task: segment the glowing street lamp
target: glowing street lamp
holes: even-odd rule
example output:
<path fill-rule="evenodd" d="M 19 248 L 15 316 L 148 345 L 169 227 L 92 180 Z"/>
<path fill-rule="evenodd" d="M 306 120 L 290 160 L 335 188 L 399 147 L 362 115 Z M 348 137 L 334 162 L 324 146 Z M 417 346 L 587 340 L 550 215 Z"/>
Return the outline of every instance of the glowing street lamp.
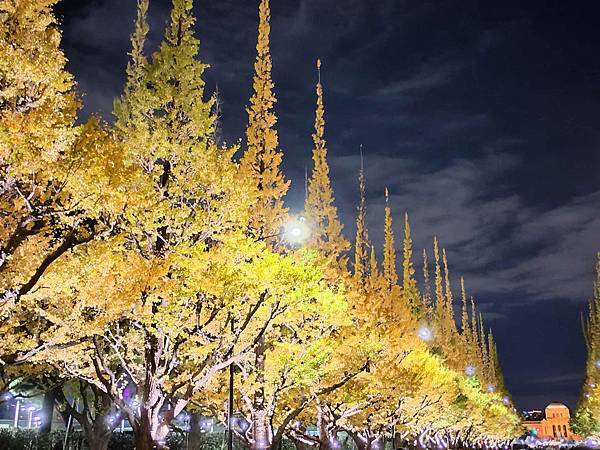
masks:
<path fill-rule="evenodd" d="M 465 368 L 465 374 L 470 377 L 475 375 L 476 371 L 475 367 L 471 365 L 470 365 Z"/>
<path fill-rule="evenodd" d="M 283 230 L 283 236 L 286 241 L 293 245 L 300 245 L 307 241 L 310 236 L 310 229 L 304 217 L 299 217 L 289 221 L 289 222 L 284 225 Z"/>
<path fill-rule="evenodd" d="M 596 360 L 595 363 L 596 368 L 600 368 L 600 359 L 598 360 Z"/>
<path fill-rule="evenodd" d="M 488 385 L 487 390 L 488 393 L 493 393 L 495 389 L 493 385 Z"/>
<path fill-rule="evenodd" d="M 432 332 L 429 328 L 425 326 L 421 326 L 418 331 L 417 334 L 420 339 L 427 342 L 431 340 L 433 336 Z"/>

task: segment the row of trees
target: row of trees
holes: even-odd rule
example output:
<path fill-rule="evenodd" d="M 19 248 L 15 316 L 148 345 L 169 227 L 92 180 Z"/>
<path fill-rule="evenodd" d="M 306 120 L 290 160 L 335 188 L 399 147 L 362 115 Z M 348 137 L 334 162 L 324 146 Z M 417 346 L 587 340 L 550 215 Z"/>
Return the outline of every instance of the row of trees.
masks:
<path fill-rule="evenodd" d="M 587 315 L 581 318 L 587 353 L 585 377 L 575 415 L 573 419 L 573 428 L 575 432 L 585 437 L 600 438 L 600 253 L 598 253 L 596 267 L 596 279 L 593 285 L 593 297 L 589 302 Z"/>
<path fill-rule="evenodd" d="M 401 275 L 397 273 L 396 244 L 386 191 L 384 247 L 379 260 L 366 226 L 365 175 L 360 169 L 357 231 L 354 246 L 344 238 L 329 178 L 323 95 L 319 68 L 312 168 L 302 219 L 312 231 L 306 245 L 296 247 L 281 232 L 294 217 L 283 203 L 289 184 L 281 170 L 283 154 L 278 142 L 269 40 L 269 0 L 260 0 L 257 51 L 244 148 L 219 142 L 216 96 L 207 96 L 202 76 L 207 65 L 200 60 L 191 0 L 174 0 L 162 43 L 149 57 L 146 48 L 148 0 L 139 0 L 125 88 L 114 104 L 114 124 L 93 117 L 80 125 L 76 119 L 81 103 L 72 74 L 68 73 L 52 8 L 56 0 L 3 0 L 0 4 L 0 372 L 0 391 L 16 392 L 25 384 L 42 390 L 49 405 L 57 405 L 80 422 L 91 449 L 105 450 L 115 424 L 114 413 L 130 421 L 138 450 L 160 448 L 174 419 L 184 410 L 207 412 L 232 426 L 239 439 L 250 449 L 277 449 L 285 436 L 301 448 L 336 449 L 338 432 L 347 431 L 360 450 L 376 450 L 390 434 L 417 441 L 419 445 L 465 446 L 480 439 L 497 443 L 519 432 L 519 421 L 504 387 L 496 346 L 460 279 L 461 316 L 457 322 L 446 253 L 434 239 L 430 274 L 427 252 L 423 250 L 423 287 L 416 286 L 410 223 L 405 216 Z M 227 370 L 234 366 L 236 421 L 226 422 Z"/>

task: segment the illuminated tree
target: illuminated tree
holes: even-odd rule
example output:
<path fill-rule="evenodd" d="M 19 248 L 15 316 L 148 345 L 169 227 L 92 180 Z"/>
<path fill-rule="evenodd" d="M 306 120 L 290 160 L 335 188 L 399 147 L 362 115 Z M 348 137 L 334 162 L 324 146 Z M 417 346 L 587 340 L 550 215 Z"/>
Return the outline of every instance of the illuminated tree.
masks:
<path fill-rule="evenodd" d="M 308 184 L 308 193 L 305 204 L 305 213 L 311 227 L 311 234 L 309 246 L 313 247 L 327 257 L 339 258 L 343 253 L 349 249 L 349 244 L 342 234 L 342 225 L 337 214 L 337 209 L 334 204 L 334 198 L 329 175 L 329 166 L 327 160 L 327 149 L 324 134 L 325 123 L 324 114 L 323 89 L 321 84 L 320 73 L 321 61 L 317 60 L 318 80 L 316 87 L 317 103 L 315 117 L 315 131 L 312 136 L 314 144 L 312 155 L 313 163 L 313 169 Z"/>
<path fill-rule="evenodd" d="M 429 267 L 427 253 L 425 249 L 423 249 L 423 281 L 424 287 L 422 297 L 424 306 L 428 310 L 430 310 L 432 306 L 431 285 Z"/>
<path fill-rule="evenodd" d="M 415 272 L 412 260 L 412 242 L 410 225 L 408 215 L 408 213 L 405 213 L 404 222 L 403 258 L 403 282 L 402 287 L 406 300 L 411 306 L 416 313 L 421 307 L 419 300 L 421 297 L 414 275 Z M 428 284 L 428 279 L 424 281 Z"/>
<path fill-rule="evenodd" d="M 207 65 L 198 59 L 199 43 L 193 34 L 192 0 L 174 0 L 163 40 L 152 56 L 145 52 L 148 0 L 139 0 L 126 83 L 114 105 L 115 123 L 111 126 L 94 119 L 76 126 L 77 97 L 59 45 L 60 36 L 51 12 L 53 0 L 8 0 L 0 3 L 0 162 L 1 178 L 0 277 L 0 379 L 3 383 L 28 382 L 54 394 L 54 401 L 79 421 L 93 450 L 105 450 L 115 421 L 126 416 L 134 429 L 136 449 L 161 448 L 174 418 L 193 403 L 225 421 L 225 367 L 234 366 L 236 385 L 236 433 L 250 449 L 279 448 L 285 434 L 297 444 L 335 450 L 339 432 L 346 431 L 360 450 L 376 450 L 386 437 L 436 439 L 451 443 L 486 437 L 502 440 L 518 429 L 518 418 L 502 398 L 505 393 L 495 340 L 471 300 L 470 318 L 464 282 L 461 278 L 461 327 L 457 328 L 446 252 L 434 238 L 435 299 L 433 303 L 425 250 L 423 290 L 416 283 L 410 223 L 405 213 L 401 286 L 399 282 L 390 200 L 386 189 L 383 248 L 379 262 L 366 225 L 366 191 L 362 152 L 353 272 L 346 268 L 344 253 L 348 248 L 334 202 L 327 158 L 323 93 L 319 70 L 312 153 L 313 163 L 304 212 L 314 231 L 305 250 L 287 247 L 279 236 L 288 215 L 283 200 L 289 185 L 281 171 L 283 155 L 278 146 L 269 42 L 270 12 L 268 0 L 260 1 L 257 52 L 244 153 L 238 165 L 233 156 L 238 149 L 218 143 L 216 96 L 206 98 L 203 77 Z M 589 377 L 596 375 L 596 340 L 600 333 L 598 286 L 586 328 Z M 592 389 L 584 411 L 596 411 Z M 78 409 L 68 399 L 76 393 L 81 403 Z M 316 425 L 316 437 L 306 430 Z"/>
<path fill-rule="evenodd" d="M 109 199 L 114 200 L 123 171 L 118 149 L 103 125 L 95 117 L 82 125 L 74 125 L 79 104 L 72 75 L 65 69 L 66 59 L 59 46 L 61 37 L 52 10 L 55 0 L 13 0 L 0 3 L 0 120 L 0 267 L 0 379 L 7 379 L 3 374 L 10 364 L 21 361 L 42 348 L 54 345 L 50 342 L 40 343 L 40 336 L 46 325 L 36 314 L 33 306 L 22 301 L 22 297 L 33 291 L 48 268 L 75 247 L 103 234 L 110 234 L 113 221 L 104 206 Z"/>
<path fill-rule="evenodd" d="M 596 278 L 593 285 L 593 297 L 589 300 L 587 317 L 582 317 L 582 325 L 587 354 L 585 377 L 576 411 L 572 420 L 573 430 L 582 436 L 600 438 L 600 314 L 600 251 L 597 255 L 596 270 Z"/>
<path fill-rule="evenodd" d="M 42 355 L 68 375 L 80 378 L 106 392 L 133 425 L 138 450 L 160 446 L 172 420 L 219 370 L 240 359 L 259 345 L 275 318 L 300 301 L 327 295 L 320 285 L 320 272 L 307 260 L 295 259 L 269 251 L 266 243 L 247 236 L 251 184 L 239 174 L 232 157 L 235 149 L 219 148 L 211 138 L 214 124 L 213 100 L 204 101 L 202 74 L 206 65 L 196 59 L 199 44 L 192 31 L 191 1 L 174 0 L 164 40 L 148 62 L 140 55 L 145 31 L 145 2 L 140 2 L 125 94 L 115 103 L 116 131 L 132 171 L 122 192 L 129 202 L 121 217 L 118 234 L 110 239 L 90 242 L 45 276 L 45 287 L 32 295 L 32 301 L 45 302 L 44 317 L 53 323 L 52 338 L 61 341 L 81 339 L 79 346 Z M 126 386 L 133 387 L 133 398 L 124 396 Z"/>
<path fill-rule="evenodd" d="M 358 179 L 359 181 L 359 204 L 357 209 L 356 230 L 356 234 L 354 246 L 354 275 L 360 280 L 365 281 L 369 273 L 369 253 L 368 255 L 369 242 L 368 231 L 366 221 L 365 176 L 364 171 L 362 151 L 362 145 L 360 154 L 361 162 L 360 170 Z"/>
<path fill-rule="evenodd" d="M 273 110 L 276 99 L 273 89 L 274 85 L 271 75 L 272 63 L 269 45 L 270 23 L 270 13 L 269 0 L 261 0 L 259 7 L 259 16 L 258 39 L 256 47 L 257 53 L 254 66 L 253 91 L 247 111 L 249 120 L 246 131 L 247 147 L 241 159 L 240 173 L 251 182 L 255 197 L 252 199 L 250 221 L 252 233 L 258 239 L 268 239 L 277 235 L 287 216 L 287 210 L 283 204 L 283 198 L 287 191 L 290 182 L 285 180 L 280 168 L 283 154 L 278 148 L 278 138 L 275 126 L 277 118 Z"/>
<path fill-rule="evenodd" d="M 445 315 L 445 311 L 444 307 L 445 303 L 445 299 L 443 291 L 442 280 L 442 272 L 441 270 L 439 253 L 437 237 L 434 237 L 434 245 L 433 249 L 434 257 L 434 266 L 435 272 L 434 279 L 435 301 L 435 308 L 434 308 L 436 317 L 439 322 L 443 326 Z"/>
<path fill-rule="evenodd" d="M 390 288 L 398 283 L 398 277 L 396 269 L 396 258 L 394 236 L 392 225 L 391 209 L 389 205 L 389 196 L 387 188 L 385 190 L 385 204 L 384 231 L 383 267 L 383 276 L 386 284 L 389 290 Z"/>

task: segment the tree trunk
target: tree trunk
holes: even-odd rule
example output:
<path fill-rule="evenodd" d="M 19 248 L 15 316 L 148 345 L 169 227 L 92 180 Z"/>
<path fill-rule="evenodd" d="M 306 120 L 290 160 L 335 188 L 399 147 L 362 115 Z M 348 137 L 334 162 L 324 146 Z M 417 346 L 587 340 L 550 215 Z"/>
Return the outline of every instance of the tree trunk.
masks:
<path fill-rule="evenodd" d="M 264 388 L 265 376 L 264 378 L 265 362 L 265 339 L 263 334 L 257 344 L 255 352 L 255 368 L 257 373 L 256 380 L 258 387 L 254 395 L 252 419 L 253 421 L 253 440 L 251 450 L 264 450 L 270 447 L 270 438 L 267 421 L 267 415 L 265 403 Z"/>
<path fill-rule="evenodd" d="M 369 450 L 368 445 L 368 444 L 361 439 L 357 433 L 349 433 L 355 444 L 357 449 L 360 450 Z"/>
<path fill-rule="evenodd" d="M 281 448 L 283 439 L 283 435 L 278 434 L 280 433 L 275 433 L 272 440 L 270 448 L 272 449 L 270 450 L 280 450 Z"/>
<path fill-rule="evenodd" d="M 135 450 L 154 450 L 154 443 L 149 429 L 145 429 L 138 428 L 134 434 Z"/>
<path fill-rule="evenodd" d="M 350 432 L 348 433 L 353 440 L 358 450 L 384 450 L 383 440 L 381 436 L 373 435 L 369 433 L 365 438 L 361 437 L 359 433 Z"/>
<path fill-rule="evenodd" d="M 39 435 L 45 435 L 49 434 L 51 430 L 54 413 L 54 407 L 56 399 L 56 393 L 55 389 L 53 389 L 48 391 L 44 394 L 42 406 L 42 414 L 43 420 L 39 430 Z"/>
<path fill-rule="evenodd" d="M 141 408 L 139 417 L 137 419 L 135 426 L 133 427 L 134 431 L 135 450 L 152 450 L 155 448 L 154 441 L 152 434 L 152 430 L 151 421 L 149 416 L 144 408 Z"/>
<path fill-rule="evenodd" d="M 319 443 L 318 450 L 331 450 L 332 445 L 332 440 L 336 436 L 332 436 L 327 427 L 327 421 L 321 411 L 318 411 L 317 420 L 317 426 L 319 437 Z"/>
<path fill-rule="evenodd" d="M 305 442 L 300 439 L 294 438 L 293 436 L 287 435 L 288 439 L 290 439 L 294 445 L 296 449 L 297 450 L 315 450 L 316 448 L 316 444 L 312 445 Z"/>
<path fill-rule="evenodd" d="M 253 437 L 252 450 L 264 450 L 270 447 L 270 442 L 269 435 L 267 427 L 266 418 L 266 412 L 264 406 L 259 409 L 254 411 L 253 418 L 254 425 L 253 426 Z"/>
<path fill-rule="evenodd" d="M 168 427 L 172 419 L 173 410 L 166 412 L 162 415 L 158 406 L 150 410 L 142 406 L 137 417 L 130 418 L 130 423 L 136 423 L 133 427 L 135 447 L 136 450 L 159 450 L 168 448 L 165 442 L 169 431 Z"/>
<path fill-rule="evenodd" d="M 112 436 L 112 432 L 106 430 L 105 426 L 103 430 L 94 429 L 90 436 L 85 436 L 88 442 L 88 446 L 89 450 L 107 450 L 110 441 Z"/>
<path fill-rule="evenodd" d="M 200 423 L 202 416 L 197 413 L 190 413 L 190 423 L 189 446 L 189 450 L 197 450 L 200 448 L 202 436 Z"/>

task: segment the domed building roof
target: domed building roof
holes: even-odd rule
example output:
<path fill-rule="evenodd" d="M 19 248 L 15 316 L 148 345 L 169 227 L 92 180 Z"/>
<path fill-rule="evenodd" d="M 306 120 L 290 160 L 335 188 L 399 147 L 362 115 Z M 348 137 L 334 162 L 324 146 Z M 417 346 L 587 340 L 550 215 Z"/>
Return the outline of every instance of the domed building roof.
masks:
<path fill-rule="evenodd" d="M 567 406 L 561 403 L 555 402 L 551 403 L 545 408 L 568 408 Z"/>

